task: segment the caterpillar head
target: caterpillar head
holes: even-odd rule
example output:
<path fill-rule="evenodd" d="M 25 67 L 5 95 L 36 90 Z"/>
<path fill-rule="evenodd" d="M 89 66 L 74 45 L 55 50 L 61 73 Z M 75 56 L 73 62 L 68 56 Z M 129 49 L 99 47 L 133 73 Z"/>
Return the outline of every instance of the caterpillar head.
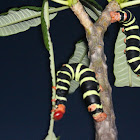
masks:
<path fill-rule="evenodd" d="M 110 12 L 111 19 L 111 23 L 113 23 L 121 20 L 121 18 L 120 13 L 113 11 Z"/>
<path fill-rule="evenodd" d="M 63 116 L 65 112 L 65 105 L 61 104 L 60 103 L 54 111 L 54 116 L 53 116 L 55 121 L 62 119 Z"/>
<path fill-rule="evenodd" d="M 126 20 L 127 19 L 127 15 L 126 12 L 116 11 L 111 11 L 110 13 L 111 19 L 111 23 L 118 22 L 122 22 Z"/>

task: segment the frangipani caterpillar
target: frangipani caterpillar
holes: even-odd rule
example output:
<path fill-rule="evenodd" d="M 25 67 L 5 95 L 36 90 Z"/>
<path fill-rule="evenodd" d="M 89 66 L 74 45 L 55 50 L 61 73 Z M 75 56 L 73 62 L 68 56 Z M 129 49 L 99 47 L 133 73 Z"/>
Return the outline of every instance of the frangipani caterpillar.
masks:
<path fill-rule="evenodd" d="M 125 54 L 126 52 L 127 61 L 130 66 L 132 70 L 135 74 L 140 75 L 140 50 L 139 46 L 140 44 L 139 27 L 137 24 L 137 22 L 135 16 L 128 10 L 119 10 L 121 11 L 111 12 L 110 14 L 112 18 L 112 23 L 117 21 L 121 23 L 122 24 L 124 28 L 122 30 L 126 35 L 126 39 L 125 41 L 126 45 Z"/>
<path fill-rule="evenodd" d="M 57 72 L 57 76 L 56 95 L 56 107 L 54 110 L 54 119 L 57 120 L 61 119 L 62 118 L 64 113 L 65 113 L 65 103 L 67 100 L 66 96 L 68 93 L 68 92 L 70 85 L 70 81 L 74 79 L 75 80 L 80 82 L 80 86 L 82 90 L 83 94 L 83 99 L 84 99 L 87 106 L 88 110 L 91 114 L 93 116 L 94 120 L 98 122 L 103 121 L 107 117 L 106 113 L 103 112 L 103 108 L 100 99 L 100 87 L 95 77 L 95 73 L 90 69 L 82 64 L 76 63 L 72 64 L 64 64 L 62 68 Z"/>

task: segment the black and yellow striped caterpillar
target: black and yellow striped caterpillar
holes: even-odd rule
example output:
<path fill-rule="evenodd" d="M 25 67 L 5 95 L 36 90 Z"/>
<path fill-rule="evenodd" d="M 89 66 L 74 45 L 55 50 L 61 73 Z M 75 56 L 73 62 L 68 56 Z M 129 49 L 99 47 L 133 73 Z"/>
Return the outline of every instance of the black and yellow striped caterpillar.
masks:
<path fill-rule="evenodd" d="M 57 72 L 57 76 L 56 95 L 56 107 L 54 110 L 54 119 L 57 120 L 61 119 L 62 118 L 64 113 L 65 113 L 65 103 L 67 100 L 66 96 L 68 93 L 68 92 L 70 85 L 70 81 L 74 79 L 75 80 L 80 82 L 80 86 L 83 92 L 83 99 L 84 99 L 87 106 L 88 110 L 96 121 L 99 122 L 104 120 L 107 116 L 103 111 L 103 108 L 100 99 L 100 87 L 95 77 L 95 73 L 90 69 L 82 64 L 76 63 L 72 64 L 64 64 L 62 68 Z"/>
<path fill-rule="evenodd" d="M 132 70 L 135 74 L 140 75 L 140 45 L 139 47 L 140 43 L 139 28 L 139 27 L 136 20 L 135 16 L 128 10 L 121 10 L 116 12 L 112 12 L 110 13 L 112 20 L 112 22 L 116 22 L 117 21 L 121 23 L 123 27 L 122 31 L 126 34 L 126 39 L 125 41 L 126 45 L 125 54 L 126 52 L 127 61 L 130 66 Z"/>

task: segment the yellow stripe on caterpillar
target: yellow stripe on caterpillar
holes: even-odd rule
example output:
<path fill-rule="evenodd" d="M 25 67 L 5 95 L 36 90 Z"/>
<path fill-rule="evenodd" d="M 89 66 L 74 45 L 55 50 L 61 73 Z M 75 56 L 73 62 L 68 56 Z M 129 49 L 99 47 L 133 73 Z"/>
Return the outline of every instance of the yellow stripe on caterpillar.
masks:
<path fill-rule="evenodd" d="M 102 109 L 103 107 L 101 103 L 101 105 L 99 104 L 94 103 L 95 106 L 96 104 L 96 108 Z"/>
<path fill-rule="evenodd" d="M 100 113 L 96 113 L 92 115 L 94 117 L 98 116 Z"/>
<path fill-rule="evenodd" d="M 136 61 L 140 60 L 140 57 L 135 57 L 133 58 L 129 60 L 128 59 L 128 63 L 132 63 Z"/>
<path fill-rule="evenodd" d="M 97 108 L 102 109 L 103 108 L 102 104 L 100 105 L 101 104 L 96 104 L 97 106 Z"/>
<path fill-rule="evenodd" d="M 67 101 L 66 97 L 61 97 L 57 95 L 56 96 L 56 100 L 60 100 Z"/>
<path fill-rule="evenodd" d="M 120 11 L 125 14 L 125 12 L 121 10 Z"/>
<path fill-rule="evenodd" d="M 132 39 L 136 39 L 140 40 L 140 37 L 136 35 L 131 35 L 127 37 L 126 40 Z"/>
<path fill-rule="evenodd" d="M 71 80 L 71 74 L 69 72 L 65 71 L 58 71 L 57 73 L 57 77 L 59 73 L 61 73 L 69 76 Z"/>
<path fill-rule="evenodd" d="M 132 50 L 139 51 L 140 53 L 140 49 L 138 47 L 132 46 L 130 46 L 125 49 L 127 51 Z"/>
<path fill-rule="evenodd" d="M 83 99 L 84 99 L 89 96 L 94 95 L 100 96 L 100 94 L 95 90 L 90 90 L 86 92 L 83 94 Z"/>
<path fill-rule="evenodd" d="M 92 81 L 97 82 L 97 80 L 93 77 L 85 77 L 80 81 L 80 85 L 81 87 L 82 83 L 89 81 Z"/>
<path fill-rule="evenodd" d="M 139 26 L 137 25 L 133 25 L 135 26 L 131 26 L 127 28 L 125 28 L 125 31 L 127 31 L 135 29 L 139 29 Z"/>
<path fill-rule="evenodd" d="M 79 81 L 79 72 L 82 65 L 83 64 L 78 64 L 77 69 L 76 67 L 75 77 L 75 81 Z"/>
<path fill-rule="evenodd" d="M 130 13 L 130 16 L 129 20 L 124 22 L 125 23 L 129 23 L 132 18 L 132 13 L 128 10 L 126 10 Z"/>
<path fill-rule="evenodd" d="M 121 12 L 125 15 L 127 13 L 121 10 L 118 10 Z M 121 23 L 125 21 L 119 21 Z"/>
<path fill-rule="evenodd" d="M 80 77 L 83 73 L 84 73 L 88 71 L 89 71 L 93 72 L 94 71 L 88 68 L 84 68 L 86 69 L 81 70 L 78 76 L 78 81 Z"/>
<path fill-rule="evenodd" d="M 74 71 L 72 67 L 68 64 L 64 65 L 68 68 L 69 68 L 70 72 L 71 70 L 72 76 L 72 81 L 74 78 Z"/>
<path fill-rule="evenodd" d="M 57 82 L 59 82 L 59 81 L 64 83 L 68 83 L 66 84 L 70 85 L 70 82 L 68 80 L 64 79 L 57 78 Z"/>
<path fill-rule="evenodd" d="M 136 19 L 134 16 L 133 20 L 128 23 L 122 25 L 127 26 L 128 26 L 134 23 Z"/>
<path fill-rule="evenodd" d="M 134 71 L 135 72 L 137 72 L 140 68 L 140 63 L 138 66 Z"/>
<path fill-rule="evenodd" d="M 68 90 L 68 88 L 63 86 L 58 85 L 57 84 L 56 89 Z"/>

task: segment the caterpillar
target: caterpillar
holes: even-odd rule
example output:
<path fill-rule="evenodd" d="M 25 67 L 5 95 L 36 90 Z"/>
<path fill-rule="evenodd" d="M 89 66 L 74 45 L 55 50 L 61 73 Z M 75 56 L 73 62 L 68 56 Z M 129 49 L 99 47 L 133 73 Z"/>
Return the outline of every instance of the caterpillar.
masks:
<path fill-rule="evenodd" d="M 126 39 L 124 40 L 126 44 L 126 48 L 125 50 L 127 61 L 130 66 L 132 70 L 135 74 L 140 75 L 140 49 L 139 45 L 140 45 L 139 27 L 136 20 L 135 16 L 128 10 L 119 10 L 121 11 L 111 12 L 110 11 L 110 15 L 112 19 L 111 20 L 112 23 L 117 21 L 121 23 L 123 27 L 122 30 L 126 35 Z"/>
<path fill-rule="evenodd" d="M 74 63 L 72 64 L 64 64 L 61 69 L 57 72 L 56 96 L 55 100 L 56 104 L 54 111 L 54 120 L 60 120 L 63 116 L 65 112 L 65 104 L 67 100 L 66 96 L 67 96 L 70 85 L 70 81 L 74 79 L 74 80 L 79 81 L 83 94 L 83 99 L 84 99 L 87 106 L 89 112 L 90 112 L 93 117 L 95 121 L 99 122 L 103 121 L 107 117 L 106 113 L 104 113 L 102 105 L 100 99 L 100 92 L 99 94 L 101 87 L 98 83 L 95 77 L 95 73 L 90 69 L 84 65 L 79 63 Z"/>

